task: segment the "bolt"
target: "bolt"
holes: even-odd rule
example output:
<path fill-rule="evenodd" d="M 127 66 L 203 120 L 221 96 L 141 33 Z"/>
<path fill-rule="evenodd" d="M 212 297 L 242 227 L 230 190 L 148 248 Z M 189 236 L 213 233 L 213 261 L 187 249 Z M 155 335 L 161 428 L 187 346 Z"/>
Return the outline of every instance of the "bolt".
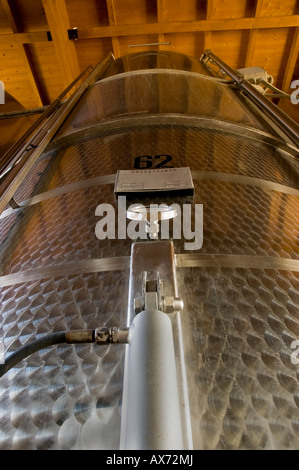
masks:
<path fill-rule="evenodd" d="M 184 306 L 183 300 L 177 297 L 167 296 L 163 298 L 163 311 L 166 313 L 170 313 L 177 312 L 182 310 Z"/>

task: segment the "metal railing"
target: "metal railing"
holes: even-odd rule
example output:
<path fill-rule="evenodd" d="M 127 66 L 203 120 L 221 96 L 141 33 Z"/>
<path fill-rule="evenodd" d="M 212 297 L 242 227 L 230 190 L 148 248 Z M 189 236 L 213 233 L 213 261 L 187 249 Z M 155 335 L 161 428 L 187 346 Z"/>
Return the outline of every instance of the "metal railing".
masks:
<path fill-rule="evenodd" d="M 16 191 L 34 164 L 45 149 L 89 86 L 102 75 L 110 64 L 114 59 L 112 53 L 99 63 L 79 88 L 73 94 L 57 111 L 52 113 L 60 102 L 62 97 L 74 86 L 74 81 L 57 99 L 11 149 L 5 157 L 6 161 L 2 168 L 2 180 L 0 183 L 0 214 L 11 201 Z M 28 140 L 28 136 L 33 133 L 34 128 L 38 131 Z M 46 116 L 49 119 L 45 120 Z"/>
<path fill-rule="evenodd" d="M 281 130 L 285 133 L 294 144 L 299 147 L 299 125 L 271 101 L 263 95 L 250 83 L 244 78 L 242 74 L 234 70 L 219 58 L 210 50 L 206 50 L 201 57 L 201 61 L 205 63 L 210 62 L 218 66 L 220 70 L 230 77 L 240 89 L 277 125 L 279 126 Z"/>

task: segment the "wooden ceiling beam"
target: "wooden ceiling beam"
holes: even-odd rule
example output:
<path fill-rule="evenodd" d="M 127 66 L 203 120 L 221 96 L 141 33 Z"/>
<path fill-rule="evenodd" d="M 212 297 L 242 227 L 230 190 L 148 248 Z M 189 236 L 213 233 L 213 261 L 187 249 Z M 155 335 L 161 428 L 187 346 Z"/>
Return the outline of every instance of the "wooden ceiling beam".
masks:
<path fill-rule="evenodd" d="M 157 0 L 157 15 L 158 23 L 165 21 L 164 12 L 165 8 L 164 1 L 162 0 Z M 161 43 L 165 42 L 165 36 L 163 31 L 162 33 L 158 33 L 158 42 Z M 159 50 L 163 50 L 163 45 L 159 45 Z"/>
<path fill-rule="evenodd" d="M 206 7 L 206 16 L 208 20 L 214 17 L 214 0 L 207 0 Z"/>
<path fill-rule="evenodd" d="M 201 20 L 194 22 L 160 22 L 149 24 L 116 25 L 95 27 L 86 29 L 78 27 L 78 35 L 79 39 L 94 39 L 103 37 L 132 36 L 150 34 L 178 33 L 220 31 L 251 30 L 299 27 L 299 15 L 289 15 L 291 16 L 279 17 L 241 18 L 229 20 L 215 20 L 211 19 L 207 20 Z M 35 31 L 37 32 L 6 34 L 0 34 L 0 44 L 14 44 L 18 43 L 25 44 L 44 42 L 48 42 L 48 31 Z M 71 44 L 73 42 L 68 40 Z"/>
<path fill-rule="evenodd" d="M 213 18 L 214 14 L 214 0 L 207 0 L 206 7 L 206 15 L 207 21 L 211 20 Z M 212 35 L 211 30 L 204 32 L 204 49 L 211 49 L 212 47 Z"/>
<path fill-rule="evenodd" d="M 69 19 L 65 0 L 42 0 L 43 6 L 51 34 L 55 49 L 58 62 L 61 72 L 63 84 L 65 88 L 80 74 L 80 69 L 75 45 L 73 40 L 70 40 L 68 36 L 68 31 L 71 27 Z"/>
<path fill-rule="evenodd" d="M 297 27 L 295 31 L 294 36 L 292 42 L 291 48 L 288 59 L 287 66 L 286 65 L 282 86 L 282 91 L 287 92 L 290 88 L 291 83 L 294 71 L 298 56 L 299 48 L 299 27 Z"/>
<path fill-rule="evenodd" d="M 20 57 L 23 62 L 26 72 L 27 77 L 31 87 L 32 93 L 32 108 L 39 107 L 43 106 L 43 103 L 36 78 L 30 61 L 29 55 L 28 55 L 24 45 L 21 43 L 17 43 L 18 51 Z M 8 0 L 0 0 L 3 9 L 5 13 L 9 23 L 12 34 L 12 38 L 18 32 L 16 23 Z"/>
<path fill-rule="evenodd" d="M 78 28 L 78 33 L 79 39 L 86 39 L 118 36 L 131 36 L 151 34 L 176 33 L 201 32 L 210 31 L 230 31 L 241 30 L 281 28 L 295 27 L 299 26 L 299 15 L 280 17 L 269 17 L 247 18 L 230 19 L 220 20 L 213 19 L 209 20 L 202 20 L 191 22 L 169 22 L 138 24 L 133 24 L 109 26 L 102 26 L 85 29 Z"/>
<path fill-rule="evenodd" d="M 258 29 L 252 29 L 249 34 L 249 38 L 246 56 L 245 63 L 245 67 L 250 67 L 253 63 L 253 59 L 256 46 L 256 42 L 258 33 Z M 255 4 L 254 13 L 254 17 L 258 19 L 261 15 L 262 8 L 264 0 L 256 0 Z"/>
<path fill-rule="evenodd" d="M 108 13 L 109 22 L 110 26 L 114 26 L 117 25 L 116 15 L 115 8 L 115 4 L 114 0 L 106 0 L 106 4 Z M 112 41 L 113 53 L 115 57 L 116 58 L 120 57 L 121 53 L 120 52 L 120 46 L 118 38 L 116 36 L 112 36 Z"/>
<path fill-rule="evenodd" d="M 0 34 L 0 44 L 27 44 L 45 42 L 49 41 L 48 35 L 48 31 L 39 31 L 41 32 L 22 33 Z"/>

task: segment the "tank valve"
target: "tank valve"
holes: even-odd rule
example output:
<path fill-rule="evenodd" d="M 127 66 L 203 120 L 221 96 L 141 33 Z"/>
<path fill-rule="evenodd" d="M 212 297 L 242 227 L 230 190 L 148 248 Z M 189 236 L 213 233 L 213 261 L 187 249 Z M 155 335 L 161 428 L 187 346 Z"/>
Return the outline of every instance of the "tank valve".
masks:
<path fill-rule="evenodd" d="M 131 220 L 138 220 L 146 222 L 145 230 L 148 235 L 149 239 L 156 240 L 158 239 L 160 230 L 159 226 L 159 222 L 163 220 L 167 220 L 177 217 L 177 209 L 173 206 L 169 206 L 165 204 L 153 204 L 149 206 L 145 206 L 141 204 L 133 204 L 128 208 L 127 213 L 127 218 Z"/>

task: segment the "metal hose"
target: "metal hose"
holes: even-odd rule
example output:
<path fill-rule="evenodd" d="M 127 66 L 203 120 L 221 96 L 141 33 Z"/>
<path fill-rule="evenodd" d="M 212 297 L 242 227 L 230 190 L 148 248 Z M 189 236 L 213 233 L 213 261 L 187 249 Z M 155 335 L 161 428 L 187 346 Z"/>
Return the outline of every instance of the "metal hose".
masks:
<path fill-rule="evenodd" d="M 61 332 L 52 333 L 25 345 L 10 355 L 5 362 L 6 363 L 0 365 L 0 378 L 8 371 L 28 356 L 42 349 L 58 344 L 78 344 L 93 343 L 95 342 L 99 345 L 106 345 L 114 343 L 126 343 L 128 339 L 129 328 L 107 327 L 104 327 L 93 330 L 72 330 Z"/>
<path fill-rule="evenodd" d="M 56 333 L 50 334 L 32 342 L 22 347 L 10 355 L 5 362 L 5 363 L 0 365 L 0 378 L 8 371 L 15 366 L 24 359 L 30 355 L 44 348 L 57 344 L 66 343 L 66 332 L 58 332 Z"/>

